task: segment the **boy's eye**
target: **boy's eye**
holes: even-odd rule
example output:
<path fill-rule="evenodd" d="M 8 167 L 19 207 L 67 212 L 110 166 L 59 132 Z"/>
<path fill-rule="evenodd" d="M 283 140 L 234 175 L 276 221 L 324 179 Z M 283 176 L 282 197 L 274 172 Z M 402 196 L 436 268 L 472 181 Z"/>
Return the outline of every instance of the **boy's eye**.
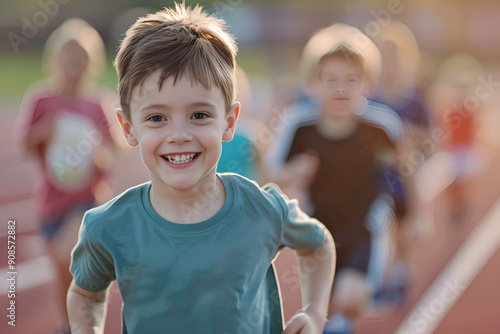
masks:
<path fill-rule="evenodd" d="M 199 113 L 195 113 L 192 117 L 193 119 L 200 120 L 207 118 L 208 116 L 207 114 L 202 112 L 197 112 Z"/>
<path fill-rule="evenodd" d="M 335 79 L 331 78 L 330 78 L 326 80 L 328 81 L 326 82 L 335 82 Z"/>
<path fill-rule="evenodd" d="M 150 117 L 147 119 L 153 122 L 161 122 L 165 120 L 165 118 L 163 116 L 159 115 L 154 115 Z"/>

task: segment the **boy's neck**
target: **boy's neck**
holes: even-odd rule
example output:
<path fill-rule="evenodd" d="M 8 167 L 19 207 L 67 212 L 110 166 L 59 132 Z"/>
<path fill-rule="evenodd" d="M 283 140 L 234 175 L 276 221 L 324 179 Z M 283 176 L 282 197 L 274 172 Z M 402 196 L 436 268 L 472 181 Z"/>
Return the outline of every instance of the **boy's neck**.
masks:
<path fill-rule="evenodd" d="M 317 130 L 321 136 L 328 140 L 340 140 L 348 137 L 354 133 L 358 127 L 359 121 L 359 117 L 353 114 L 342 116 L 337 116 L 329 114 L 323 111 L 317 124 Z"/>
<path fill-rule="evenodd" d="M 152 185 L 149 196 L 150 201 L 153 208 L 160 216 L 167 220 L 175 223 L 186 224 L 199 222 L 208 219 L 217 213 L 223 207 L 225 200 L 225 189 L 220 179 L 215 175 L 192 189 L 181 191 L 167 187 L 161 183 L 152 181 Z"/>

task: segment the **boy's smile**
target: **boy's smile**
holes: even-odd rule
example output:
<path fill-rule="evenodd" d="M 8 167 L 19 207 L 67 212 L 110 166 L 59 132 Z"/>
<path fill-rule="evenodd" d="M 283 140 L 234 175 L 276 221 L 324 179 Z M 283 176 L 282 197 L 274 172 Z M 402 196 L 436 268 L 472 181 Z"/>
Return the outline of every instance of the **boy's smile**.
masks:
<path fill-rule="evenodd" d="M 164 81 L 159 91 L 157 83 L 159 72 L 155 72 L 147 78 L 143 85 L 134 89 L 130 105 L 130 121 L 119 111 L 118 116 L 129 145 L 134 146 L 139 146 L 142 159 L 149 171 L 153 187 L 181 191 L 190 191 L 208 182 L 214 182 L 217 163 L 222 149 L 222 141 L 230 141 L 233 136 L 236 121 L 239 110 L 239 104 L 235 103 L 227 113 L 224 98 L 220 89 L 216 87 L 209 89 L 183 75 L 174 83 L 174 77 L 169 77 Z"/>
<path fill-rule="evenodd" d="M 194 161 L 199 155 L 199 153 L 177 153 L 175 154 L 169 154 L 163 155 L 163 157 L 167 163 L 171 165 L 172 168 L 181 168 L 188 167 L 190 163 Z"/>

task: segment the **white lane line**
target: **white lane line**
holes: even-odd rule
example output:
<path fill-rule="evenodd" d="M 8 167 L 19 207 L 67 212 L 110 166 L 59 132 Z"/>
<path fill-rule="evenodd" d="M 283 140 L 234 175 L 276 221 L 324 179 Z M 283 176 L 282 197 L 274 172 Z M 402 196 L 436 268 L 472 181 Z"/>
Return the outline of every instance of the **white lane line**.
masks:
<path fill-rule="evenodd" d="M 500 200 L 497 200 L 494 206 L 473 231 L 453 257 L 449 263 L 441 272 L 400 326 L 395 333 L 400 334 L 430 334 L 435 330 L 468 287 L 495 253 L 500 247 Z"/>
<path fill-rule="evenodd" d="M 16 284 L 16 293 L 41 285 L 45 284 L 53 280 L 55 276 L 55 269 L 49 257 L 47 256 L 40 256 L 27 261 L 26 261 L 16 265 L 16 272 L 15 276 Z M 6 280 L 11 276 L 6 273 L 11 272 L 8 267 L 0 268 L 0 295 L 5 296 L 9 290 L 9 282 Z"/>
<path fill-rule="evenodd" d="M 457 174 L 453 166 L 453 158 L 451 154 L 446 152 L 440 151 L 432 155 L 416 172 L 416 184 L 418 193 L 425 203 L 430 203 L 445 189 L 454 181 L 457 176 Z"/>

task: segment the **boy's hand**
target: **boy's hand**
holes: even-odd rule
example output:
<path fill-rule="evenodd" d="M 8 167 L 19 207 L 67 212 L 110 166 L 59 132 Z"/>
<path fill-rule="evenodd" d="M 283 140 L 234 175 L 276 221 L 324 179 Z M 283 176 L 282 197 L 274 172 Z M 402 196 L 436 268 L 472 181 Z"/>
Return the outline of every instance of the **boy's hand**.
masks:
<path fill-rule="evenodd" d="M 282 334 L 320 334 L 323 332 L 324 326 L 327 318 L 323 319 L 318 315 L 313 315 L 303 311 L 299 311 L 288 321 Z"/>
<path fill-rule="evenodd" d="M 307 150 L 307 151 L 297 154 L 293 157 L 292 157 L 288 163 L 288 168 L 290 169 L 291 179 L 294 185 L 300 188 L 305 187 L 309 187 L 313 182 L 318 172 L 320 165 L 320 159 L 318 153 L 312 150 Z"/>

